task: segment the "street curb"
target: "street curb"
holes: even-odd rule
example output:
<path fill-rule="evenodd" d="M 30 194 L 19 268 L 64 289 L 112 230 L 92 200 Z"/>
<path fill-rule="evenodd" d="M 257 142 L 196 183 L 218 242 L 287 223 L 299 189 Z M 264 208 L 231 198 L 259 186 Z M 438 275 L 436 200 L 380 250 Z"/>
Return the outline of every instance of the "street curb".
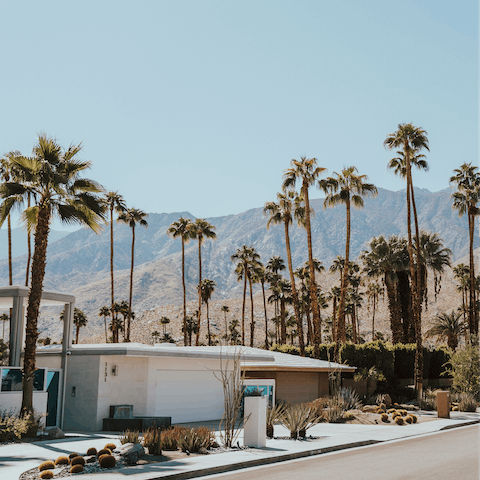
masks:
<path fill-rule="evenodd" d="M 211 467 L 193 471 L 163 475 L 149 478 L 149 480 L 162 480 L 166 479 L 173 480 L 181 480 L 199 477 L 209 475 L 229 472 L 247 468 L 278 463 L 286 461 L 338 451 L 346 449 L 367 446 L 382 443 L 382 441 L 370 440 L 350 443 L 306 451 L 287 454 L 266 458 L 246 461 L 239 463 L 215 467 Z"/>
<path fill-rule="evenodd" d="M 480 423 L 480 420 L 473 420 L 475 421 L 471 421 L 460 424 L 454 425 L 448 425 L 444 427 L 443 427 L 439 430 L 442 431 L 460 427 L 473 425 L 478 424 Z"/>

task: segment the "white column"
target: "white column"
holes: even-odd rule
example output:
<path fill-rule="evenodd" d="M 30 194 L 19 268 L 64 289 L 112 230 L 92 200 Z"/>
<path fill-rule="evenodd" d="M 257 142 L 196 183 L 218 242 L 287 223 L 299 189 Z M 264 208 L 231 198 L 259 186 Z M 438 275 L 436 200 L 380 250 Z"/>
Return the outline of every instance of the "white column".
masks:
<path fill-rule="evenodd" d="M 248 418 L 244 426 L 244 446 L 259 448 L 262 448 L 266 446 L 266 418 L 267 396 L 249 397 L 248 396 L 244 398 L 245 405 L 244 412 L 244 418 Z"/>

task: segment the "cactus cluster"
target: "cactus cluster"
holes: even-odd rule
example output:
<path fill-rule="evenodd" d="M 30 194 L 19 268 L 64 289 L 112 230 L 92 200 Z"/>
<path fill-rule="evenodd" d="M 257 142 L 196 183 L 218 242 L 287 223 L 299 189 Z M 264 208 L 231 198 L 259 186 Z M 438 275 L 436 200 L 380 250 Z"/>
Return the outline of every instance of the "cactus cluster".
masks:
<path fill-rule="evenodd" d="M 92 447 L 87 450 L 87 456 L 92 456 L 97 455 L 97 449 L 93 447 Z"/>
<path fill-rule="evenodd" d="M 115 467 L 116 463 L 115 457 L 111 455 L 107 454 L 105 454 L 99 457 L 99 464 L 102 469 L 110 469 L 114 467 Z"/>
<path fill-rule="evenodd" d="M 52 471 L 50 470 L 45 470 L 41 472 L 39 478 L 44 479 L 52 479 L 54 475 Z"/>
<path fill-rule="evenodd" d="M 113 452 L 113 450 L 115 450 L 117 448 L 115 444 L 113 443 L 107 443 L 104 447 L 104 449 L 107 449 Z"/>
<path fill-rule="evenodd" d="M 47 470 L 51 470 L 55 468 L 55 466 L 54 462 L 50 461 L 46 461 L 42 463 L 38 466 L 40 472 Z"/>
<path fill-rule="evenodd" d="M 59 456 L 55 461 L 55 465 L 68 465 L 70 462 L 69 458 L 66 456 Z"/>
<path fill-rule="evenodd" d="M 101 458 L 99 457 L 106 454 L 111 455 L 112 453 L 113 452 L 109 449 L 106 448 L 99 450 L 97 453 L 98 458 Z"/>
<path fill-rule="evenodd" d="M 70 469 L 70 473 L 75 474 L 75 473 L 79 473 L 83 472 L 84 468 L 85 467 L 81 464 L 74 464 L 76 465 L 72 465 L 72 466 Z"/>
<path fill-rule="evenodd" d="M 78 456 L 71 459 L 71 464 L 72 466 L 77 465 L 82 465 L 82 468 L 85 464 L 85 460 L 82 456 Z"/>

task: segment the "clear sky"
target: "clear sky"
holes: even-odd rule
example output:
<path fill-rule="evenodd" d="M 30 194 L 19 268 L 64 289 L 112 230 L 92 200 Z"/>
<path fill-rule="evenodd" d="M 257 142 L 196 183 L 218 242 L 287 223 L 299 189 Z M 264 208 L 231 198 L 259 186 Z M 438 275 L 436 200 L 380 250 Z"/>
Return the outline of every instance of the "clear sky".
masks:
<path fill-rule="evenodd" d="M 93 161 L 89 175 L 110 190 L 119 190 L 130 206 L 152 212 L 188 211 L 199 218 L 238 213 L 276 199 L 283 173 L 292 158 L 313 157 L 331 173 L 351 164 L 378 186 L 398 191 L 404 184 L 385 168 L 393 153 L 382 148 L 386 135 L 395 131 L 399 122 L 411 122 L 427 131 L 431 148 L 428 173 L 415 173 L 414 185 L 434 191 L 446 188 L 453 169 L 465 162 L 478 162 L 478 1 L 429 0 L 253 1 L 162 0 L 124 1 L 0 1 L 0 38 L 1 80 L 0 153 L 17 150 L 29 155 L 40 131 L 55 137 L 62 145 L 83 142 L 82 158 Z"/>

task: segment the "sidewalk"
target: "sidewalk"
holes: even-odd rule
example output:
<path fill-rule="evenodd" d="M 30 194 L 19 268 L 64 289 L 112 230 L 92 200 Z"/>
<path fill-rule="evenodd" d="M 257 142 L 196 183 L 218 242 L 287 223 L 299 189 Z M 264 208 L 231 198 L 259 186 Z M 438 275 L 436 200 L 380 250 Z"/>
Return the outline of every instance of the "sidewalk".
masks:
<path fill-rule="evenodd" d="M 158 463 L 102 472 L 101 477 L 97 474 L 81 474 L 81 480 L 103 479 L 112 480 L 127 477 L 132 480 L 177 479 L 195 478 L 199 476 L 283 461 L 381 442 L 390 441 L 437 432 L 446 429 L 480 422 L 480 413 L 451 412 L 451 418 L 403 426 L 397 426 L 342 424 L 320 424 L 308 430 L 308 434 L 320 438 L 314 441 L 268 440 L 266 449 L 241 449 L 225 453 L 205 455 Z M 0 446 L 0 477 L 10 480 L 16 480 L 21 473 L 37 466 L 43 461 L 74 452 L 84 454 L 89 447 L 101 448 L 110 440 L 118 442 L 118 435 L 99 433 L 93 434 L 75 434 L 77 437 L 26 444 L 13 444 Z M 275 436 L 288 436 L 287 430 L 277 424 L 275 428 Z M 436 416 L 436 412 L 418 412 L 422 414 Z M 238 442 L 243 445 L 242 433 Z"/>

